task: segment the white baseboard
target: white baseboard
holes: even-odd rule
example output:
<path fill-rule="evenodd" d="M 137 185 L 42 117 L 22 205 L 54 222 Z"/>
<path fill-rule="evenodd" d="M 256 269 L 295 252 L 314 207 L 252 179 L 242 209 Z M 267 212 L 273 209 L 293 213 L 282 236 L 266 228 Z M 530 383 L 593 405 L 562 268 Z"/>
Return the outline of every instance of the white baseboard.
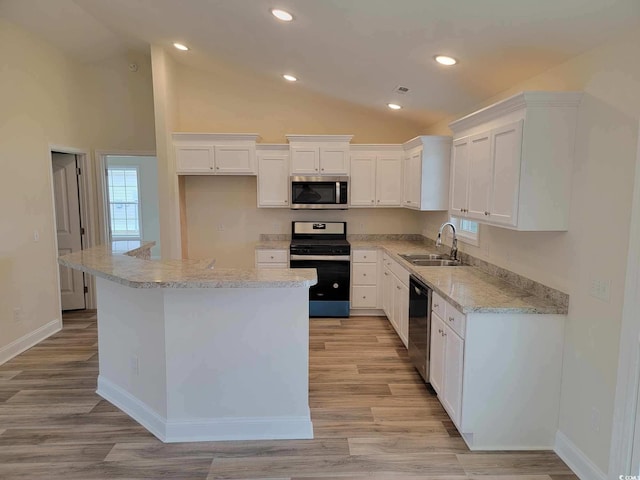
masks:
<path fill-rule="evenodd" d="M 168 443 L 179 442 L 284 439 L 313 439 L 313 428 L 310 416 L 292 417 L 260 417 L 205 419 L 168 421 L 138 399 L 123 389 L 99 375 L 97 393 L 122 410 L 143 426 L 162 441 Z"/>
<path fill-rule="evenodd" d="M 570 439 L 561 432 L 559 430 L 556 434 L 556 438 L 554 450 L 557 455 L 566 463 L 581 480 L 606 480 L 606 474 L 601 471 Z"/>
<path fill-rule="evenodd" d="M 60 319 L 55 319 L 50 322 L 16 340 L 1 348 L 0 349 L 0 365 L 1 365 L 50 336 L 56 333 L 62 329 L 62 325 Z"/>

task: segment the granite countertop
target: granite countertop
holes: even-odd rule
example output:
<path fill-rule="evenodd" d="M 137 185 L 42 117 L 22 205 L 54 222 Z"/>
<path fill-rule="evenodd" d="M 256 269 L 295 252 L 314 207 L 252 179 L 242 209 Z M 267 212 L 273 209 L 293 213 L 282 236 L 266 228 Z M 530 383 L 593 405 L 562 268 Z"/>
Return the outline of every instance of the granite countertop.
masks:
<path fill-rule="evenodd" d="M 159 261 L 136 258 L 138 254 L 142 257 L 153 245 L 152 241 L 150 245 L 141 245 L 133 251 L 123 252 L 114 245 L 95 247 L 59 257 L 59 264 L 133 288 L 277 288 L 308 287 L 317 284 L 316 269 L 246 269 L 210 268 L 216 262 L 209 260 L 169 260 Z"/>
<path fill-rule="evenodd" d="M 445 267 L 421 267 L 413 265 L 399 256 L 401 254 L 424 253 L 449 253 L 448 246 L 437 250 L 434 246 L 418 240 L 387 240 L 383 238 L 375 238 L 370 240 L 348 239 L 353 249 L 382 249 L 412 274 L 416 276 L 463 313 L 507 313 L 530 314 L 565 314 L 569 311 L 566 306 L 555 303 L 549 299 L 534 295 L 526 290 L 473 266 Z M 273 248 L 284 248 L 279 241 L 264 241 L 260 244 L 262 249 Z"/>

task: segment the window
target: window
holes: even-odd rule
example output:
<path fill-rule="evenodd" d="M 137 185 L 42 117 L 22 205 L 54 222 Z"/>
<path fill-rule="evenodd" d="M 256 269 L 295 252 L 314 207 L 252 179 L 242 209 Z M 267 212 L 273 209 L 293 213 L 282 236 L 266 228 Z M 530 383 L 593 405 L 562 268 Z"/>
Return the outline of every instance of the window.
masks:
<path fill-rule="evenodd" d="M 111 234 L 112 239 L 125 239 L 132 240 L 141 239 L 140 222 L 139 181 L 138 169 L 135 167 L 109 167 L 107 176 L 108 182 L 109 206 Z"/>
<path fill-rule="evenodd" d="M 456 225 L 457 237 L 460 241 L 477 246 L 479 245 L 479 223 L 469 220 L 455 217 L 451 217 L 451 222 Z"/>

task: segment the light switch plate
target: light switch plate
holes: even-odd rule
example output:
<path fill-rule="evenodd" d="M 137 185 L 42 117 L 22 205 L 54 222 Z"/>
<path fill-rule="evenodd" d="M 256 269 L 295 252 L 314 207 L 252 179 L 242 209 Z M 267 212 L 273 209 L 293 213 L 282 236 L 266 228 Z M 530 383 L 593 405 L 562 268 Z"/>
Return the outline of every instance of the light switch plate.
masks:
<path fill-rule="evenodd" d="M 597 279 L 595 278 L 591 280 L 589 295 L 602 301 L 609 302 L 610 298 L 610 290 L 611 284 L 610 280 L 606 279 Z"/>

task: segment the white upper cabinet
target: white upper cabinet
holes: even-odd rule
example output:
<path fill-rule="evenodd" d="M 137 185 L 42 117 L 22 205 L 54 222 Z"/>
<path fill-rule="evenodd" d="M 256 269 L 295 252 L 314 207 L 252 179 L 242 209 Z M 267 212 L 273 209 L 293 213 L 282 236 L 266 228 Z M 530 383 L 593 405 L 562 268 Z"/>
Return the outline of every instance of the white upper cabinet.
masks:
<path fill-rule="evenodd" d="M 272 208 L 289 208 L 289 149 L 287 145 L 260 145 L 257 150 L 258 170 L 258 206 Z"/>
<path fill-rule="evenodd" d="M 199 133 L 173 133 L 173 140 L 176 163 L 176 173 L 183 175 L 256 175 L 256 141 L 260 137 L 256 134 L 221 134 Z"/>
<path fill-rule="evenodd" d="M 451 214 L 460 216 L 466 212 L 468 201 L 467 195 L 468 191 L 469 167 L 469 137 L 464 137 L 453 142 L 452 150 L 451 169 L 450 210 Z"/>
<path fill-rule="evenodd" d="M 419 136 L 407 142 L 402 146 L 405 150 L 403 192 L 402 206 L 408 208 L 419 210 L 447 210 L 449 198 L 449 184 L 451 149 L 451 137 L 443 136 Z"/>
<path fill-rule="evenodd" d="M 582 92 L 523 92 L 449 124 L 454 133 L 449 211 L 452 215 L 471 218 L 481 222 L 523 231 L 567 231 L 571 189 L 571 178 L 578 107 L 582 96 Z"/>
<path fill-rule="evenodd" d="M 377 146 L 359 145 L 352 147 L 350 175 L 350 205 L 356 207 L 400 207 L 402 199 L 402 151 L 400 146 L 379 146 L 377 151 L 371 150 Z"/>
<path fill-rule="evenodd" d="M 349 145 L 352 135 L 286 135 L 290 145 L 291 159 L 291 174 L 304 176 L 327 175 L 349 175 Z"/>

